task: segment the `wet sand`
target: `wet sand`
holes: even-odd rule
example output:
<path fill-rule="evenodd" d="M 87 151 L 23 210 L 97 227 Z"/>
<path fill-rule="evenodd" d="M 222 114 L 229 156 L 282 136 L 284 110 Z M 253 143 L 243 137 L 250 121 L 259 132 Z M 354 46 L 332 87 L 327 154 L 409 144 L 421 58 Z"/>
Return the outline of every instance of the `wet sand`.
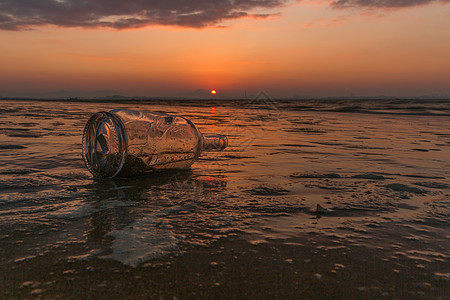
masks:
<path fill-rule="evenodd" d="M 163 259 L 151 260 L 135 268 L 117 262 L 83 257 L 75 257 L 69 260 L 61 258 L 55 262 L 44 258 L 38 258 L 29 263 L 23 262 L 16 263 L 17 270 L 2 270 L 3 278 L 3 298 L 27 298 L 31 296 L 55 299 L 77 299 L 84 298 L 97 299 L 118 298 L 179 299 L 230 299 L 290 299 L 294 298 L 311 299 L 446 299 L 448 295 L 448 276 L 443 275 L 447 269 L 441 262 L 423 263 L 420 258 L 412 259 L 398 253 L 395 248 L 389 250 L 354 246 L 346 247 L 324 238 L 317 234 L 301 234 L 294 238 L 257 243 L 250 243 L 245 236 L 236 237 L 216 242 L 211 246 L 179 250 Z"/>
<path fill-rule="evenodd" d="M 309 299 L 447 299 L 450 286 L 449 250 L 450 164 L 449 103 L 441 102 L 415 108 L 418 103 L 383 102 L 371 110 L 362 103 L 311 102 L 306 110 L 297 102 L 262 101 L 249 106 L 174 105 L 143 103 L 91 103 L 37 102 L 8 101 L 3 107 L 0 122 L 0 289 L 2 298 L 106 298 L 195 299 L 199 298 L 280 299 L 304 298 Z M 81 157 L 81 133 L 90 113 L 119 107 L 180 114 L 190 119 L 205 133 L 222 133 L 228 135 L 231 145 L 223 152 L 205 153 L 190 171 L 165 173 L 155 176 L 130 179 L 94 180 L 84 166 Z"/>

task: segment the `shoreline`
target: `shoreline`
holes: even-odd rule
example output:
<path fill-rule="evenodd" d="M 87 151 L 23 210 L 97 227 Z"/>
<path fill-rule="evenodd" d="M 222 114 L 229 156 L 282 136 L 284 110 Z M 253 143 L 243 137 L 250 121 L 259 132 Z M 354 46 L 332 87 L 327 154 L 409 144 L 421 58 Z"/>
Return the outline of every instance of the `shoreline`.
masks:
<path fill-rule="evenodd" d="M 1 206 L 0 231 L 0 298 L 111 298 L 190 299 L 207 298 L 270 299 L 279 298 L 364 299 L 385 298 L 444 299 L 449 286 L 449 258 L 448 224 L 450 189 L 450 151 L 449 118 L 435 118 L 437 114 L 450 112 L 447 103 L 422 106 L 420 102 L 387 101 L 380 106 L 395 105 L 386 112 L 431 113 L 425 116 L 411 116 L 359 113 L 362 100 L 337 105 L 324 101 L 311 103 L 318 110 L 310 112 L 297 111 L 303 104 L 288 103 L 290 109 L 270 110 L 256 106 L 251 110 L 241 107 L 200 108 L 195 106 L 142 104 L 128 106 L 138 110 L 148 109 L 175 114 L 182 113 L 204 133 L 221 133 L 230 137 L 230 147 L 219 153 L 206 153 L 192 167 L 190 171 L 120 180 L 94 180 L 84 165 L 80 153 L 82 132 L 89 114 L 112 106 L 126 107 L 122 105 L 8 101 L 2 110 L 0 144 L 2 167 L 0 171 Z M 365 106 L 378 109 L 381 101 Z"/>

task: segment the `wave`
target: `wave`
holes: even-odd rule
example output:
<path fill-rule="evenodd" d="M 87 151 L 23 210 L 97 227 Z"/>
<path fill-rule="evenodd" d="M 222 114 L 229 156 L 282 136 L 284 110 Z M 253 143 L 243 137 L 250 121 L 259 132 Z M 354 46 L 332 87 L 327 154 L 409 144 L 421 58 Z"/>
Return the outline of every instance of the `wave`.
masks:
<path fill-rule="evenodd" d="M 11 102 L 22 101 L 45 102 L 65 102 L 107 103 L 163 105 L 170 105 L 175 104 L 181 106 L 208 107 L 227 107 L 260 111 L 269 111 L 280 112 L 285 110 L 290 111 L 318 111 L 342 113 L 377 114 L 408 115 L 439 116 L 450 116 L 450 99 L 421 99 L 375 98 L 377 99 L 363 98 L 342 99 L 334 98 L 312 99 L 279 99 L 267 97 L 263 98 L 247 99 L 106 99 L 86 99 L 52 100 L 41 99 L 31 100 L 6 100 Z M 5 114 L 13 114 L 19 112 L 21 108 L 7 109 L 1 108 L 0 113 Z"/>
<path fill-rule="evenodd" d="M 383 99 L 376 100 L 358 99 L 332 100 L 323 99 L 321 100 L 302 100 L 280 101 L 279 109 L 285 110 L 302 111 L 320 111 L 344 113 L 380 114 L 409 115 L 421 115 L 446 116 L 450 116 L 450 100 L 424 100 L 414 99 L 406 100 L 389 99 L 391 100 Z"/>

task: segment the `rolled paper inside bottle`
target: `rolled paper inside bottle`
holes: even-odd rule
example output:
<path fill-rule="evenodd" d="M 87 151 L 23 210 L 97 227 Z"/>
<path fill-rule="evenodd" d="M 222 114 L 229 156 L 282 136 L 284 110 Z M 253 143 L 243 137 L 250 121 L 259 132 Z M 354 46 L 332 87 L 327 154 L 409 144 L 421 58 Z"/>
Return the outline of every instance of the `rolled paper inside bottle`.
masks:
<path fill-rule="evenodd" d="M 93 115 L 88 121 L 84 130 L 82 142 L 82 155 L 87 169 L 96 177 L 104 178 L 116 176 L 122 168 L 125 162 L 127 146 L 127 140 L 124 126 L 120 118 L 109 112 L 100 112 Z"/>

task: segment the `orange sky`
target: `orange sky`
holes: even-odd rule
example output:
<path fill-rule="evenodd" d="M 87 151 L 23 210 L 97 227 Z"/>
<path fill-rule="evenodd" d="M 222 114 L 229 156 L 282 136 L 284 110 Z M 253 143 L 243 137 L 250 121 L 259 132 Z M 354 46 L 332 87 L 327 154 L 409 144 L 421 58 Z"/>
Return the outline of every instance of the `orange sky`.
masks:
<path fill-rule="evenodd" d="M 130 96 L 202 96 L 194 91 L 216 89 L 219 97 L 238 97 L 264 91 L 274 97 L 310 96 L 375 95 L 415 96 L 430 94 L 450 94 L 450 5 L 436 2 L 427 5 L 402 8 L 334 8 L 326 1 L 310 1 L 290 2 L 269 9 L 274 15 L 268 18 L 233 18 L 200 28 L 158 25 L 151 25 L 140 28 L 120 30 L 98 27 L 92 28 L 49 25 L 33 25 L 24 29 L 0 30 L 0 96 L 42 96 L 61 95 L 86 97 L 119 94 Z M 59 94 L 53 91 L 67 90 Z"/>

